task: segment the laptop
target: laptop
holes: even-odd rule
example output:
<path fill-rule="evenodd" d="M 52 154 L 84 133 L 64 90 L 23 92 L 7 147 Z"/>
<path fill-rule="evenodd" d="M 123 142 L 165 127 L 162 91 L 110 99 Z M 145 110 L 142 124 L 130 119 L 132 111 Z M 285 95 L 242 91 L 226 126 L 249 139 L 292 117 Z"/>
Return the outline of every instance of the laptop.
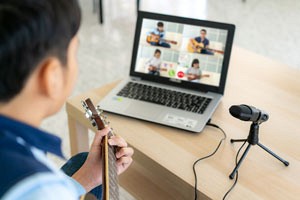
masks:
<path fill-rule="evenodd" d="M 235 29 L 235 25 L 202 20 L 179 17 L 139 11 L 137 20 L 130 72 L 128 77 L 115 87 L 99 104 L 102 109 L 109 112 L 152 122 L 193 132 L 201 132 L 215 111 L 224 93 L 227 74 Z"/>

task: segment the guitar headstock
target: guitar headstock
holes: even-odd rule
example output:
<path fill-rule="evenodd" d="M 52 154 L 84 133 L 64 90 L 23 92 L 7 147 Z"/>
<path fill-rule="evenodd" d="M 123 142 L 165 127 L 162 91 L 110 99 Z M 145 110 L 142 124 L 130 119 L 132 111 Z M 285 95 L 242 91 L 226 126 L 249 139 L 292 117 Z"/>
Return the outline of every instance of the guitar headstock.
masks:
<path fill-rule="evenodd" d="M 89 98 L 84 101 L 82 101 L 82 105 L 85 111 L 85 115 L 91 122 L 92 126 L 96 127 L 98 130 L 102 130 L 103 129 L 107 126 L 109 125 L 109 121 L 107 121 L 107 117 L 104 115 L 103 114 L 103 110 L 101 110 L 99 106 L 95 107 L 91 100 Z"/>

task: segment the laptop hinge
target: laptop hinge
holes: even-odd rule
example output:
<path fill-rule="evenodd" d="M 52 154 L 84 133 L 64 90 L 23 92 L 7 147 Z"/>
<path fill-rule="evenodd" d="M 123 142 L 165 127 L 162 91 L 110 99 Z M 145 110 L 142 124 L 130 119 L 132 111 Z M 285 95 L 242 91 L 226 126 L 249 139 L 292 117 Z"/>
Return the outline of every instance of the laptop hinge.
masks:
<path fill-rule="evenodd" d="M 138 81 L 143 80 L 139 77 L 135 77 L 131 76 L 130 79 L 134 81 Z"/>

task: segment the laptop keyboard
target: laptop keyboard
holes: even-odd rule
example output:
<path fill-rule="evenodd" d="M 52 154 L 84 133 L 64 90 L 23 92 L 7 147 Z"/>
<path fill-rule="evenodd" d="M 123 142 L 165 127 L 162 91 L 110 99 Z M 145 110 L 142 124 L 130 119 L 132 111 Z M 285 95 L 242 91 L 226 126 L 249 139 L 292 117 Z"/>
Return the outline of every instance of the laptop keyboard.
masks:
<path fill-rule="evenodd" d="M 147 85 L 133 82 L 130 82 L 116 95 L 119 96 L 128 98 L 142 101 L 149 102 L 169 107 L 183 110 L 188 111 L 195 113 L 203 114 L 206 109 L 210 103 L 212 99 L 196 95 L 175 91 Z"/>

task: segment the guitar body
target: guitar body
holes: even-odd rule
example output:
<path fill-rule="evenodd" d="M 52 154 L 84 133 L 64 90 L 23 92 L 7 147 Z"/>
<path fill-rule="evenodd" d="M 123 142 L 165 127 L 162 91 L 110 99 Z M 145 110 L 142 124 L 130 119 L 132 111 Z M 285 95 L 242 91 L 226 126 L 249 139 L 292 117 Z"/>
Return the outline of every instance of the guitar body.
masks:
<path fill-rule="evenodd" d="M 202 49 L 204 49 L 204 45 L 203 43 L 199 43 L 194 39 L 193 39 L 188 43 L 187 50 L 188 52 L 193 53 L 201 53 Z"/>
<path fill-rule="evenodd" d="M 147 43 L 153 43 L 151 42 L 155 43 L 159 43 L 161 41 L 168 43 L 170 43 L 176 45 L 177 45 L 177 41 L 162 39 L 159 35 L 153 34 L 151 34 L 147 36 L 146 39 Z"/>
<path fill-rule="evenodd" d="M 203 49 L 204 50 L 207 50 L 215 53 L 224 54 L 224 51 L 212 49 L 210 48 L 205 48 L 204 44 L 202 43 L 197 42 L 195 39 L 193 39 L 188 43 L 187 47 L 187 51 L 190 53 L 201 53 Z"/>
<path fill-rule="evenodd" d="M 111 130 L 107 135 L 103 137 L 101 142 L 102 166 L 102 200 L 119 200 L 119 192 L 118 177 L 116 161 L 117 161 L 115 154 L 116 152 L 116 148 L 108 144 L 108 139 L 115 134 Z M 108 124 L 105 117 L 102 114 L 103 111 L 100 110 L 99 107 L 95 108 L 95 107 L 90 99 L 86 99 L 82 104 L 85 109 L 86 113 L 86 117 L 88 117 L 94 126 L 99 130 L 104 129 Z"/>
<path fill-rule="evenodd" d="M 150 43 L 152 42 L 157 43 L 160 41 L 160 36 L 159 35 L 151 34 L 152 35 L 148 35 L 146 39 L 147 42 Z"/>

